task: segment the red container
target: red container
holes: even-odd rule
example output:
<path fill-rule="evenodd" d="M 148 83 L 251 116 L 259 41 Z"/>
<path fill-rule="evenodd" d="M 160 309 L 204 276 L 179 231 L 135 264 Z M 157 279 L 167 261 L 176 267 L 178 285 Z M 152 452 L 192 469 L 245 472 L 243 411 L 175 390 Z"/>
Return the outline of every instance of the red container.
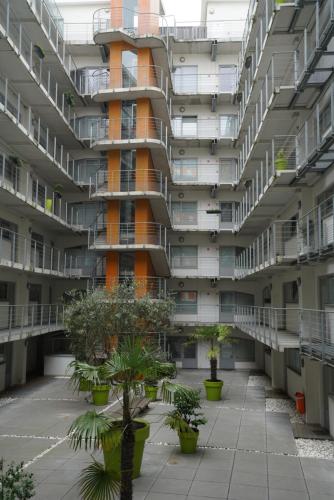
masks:
<path fill-rule="evenodd" d="M 305 396 L 304 394 L 300 392 L 296 392 L 295 394 L 296 408 L 297 412 L 301 414 L 305 414 Z"/>

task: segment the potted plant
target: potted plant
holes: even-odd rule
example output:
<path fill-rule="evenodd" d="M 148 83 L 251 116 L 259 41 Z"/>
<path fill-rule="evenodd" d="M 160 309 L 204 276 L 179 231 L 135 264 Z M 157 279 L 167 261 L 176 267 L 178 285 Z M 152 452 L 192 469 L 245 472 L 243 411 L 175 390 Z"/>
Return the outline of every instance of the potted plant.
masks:
<path fill-rule="evenodd" d="M 158 384 L 160 380 L 165 379 L 175 378 L 176 374 L 176 367 L 174 363 L 156 361 L 152 367 L 147 371 L 145 378 L 144 385 L 145 397 L 154 402 L 157 398 L 158 391 L 159 387 Z"/>
<path fill-rule="evenodd" d="M 232 343 L 231 334 L 232 328 L 227 325 L 215 324 L 217 325 L 210 325 L 201 327 L 196 330 L 187 343 L 202 342 L 209 343 L 210 347 L 208 351 L 208 356 L 210 363 L 210 373 L 211 371 L 210 379 L 203 382 L 205 387 L 207 400 L 212 401 L 217 401 L 221 399 L 221 393 L 223 385 L 223 381 L 217 379 L 217 362 L 220 350 L 219 344 L 228 344 Z"/>
<path fill-rule="evenodd" d="M 33 473 L 27 473 L 23 471 L 23 462 L 17 465 L 12 462 L 5 470 L 4 461 L 2 458 L 0 461 L 0 498 L 3 500 L 13 500 L 17 499 L 26 500 L 31 498 L 35 495 L 34 488 Z"/>
<path fill-rule="evenodd" d="M 65 314 L 67 327 L 77 358 L 96 360 L 104 356 L 105 378 L 109 381 L 113 395 L 118 396 L 122 409 L 122 419 L 103 422 L 94 415 L 74 421 L 69 433 L 72 443 L 91 448 L 101 445 L 104 452 L 104 464 L 95 462 L 81 473 L 81 493 L 84 499 L 101 498 L 112 498 L 118 487 L 121 500 L 132 500 L 132 480 L 139 472 L 144 443 L 149 431 L 149 425 L 135 419 L 133 411 L 138 409 L 138 404 L 144 397 L 143 382 L 149 375 L 156 361 L 161 361 L 162 355 L 158 345 L 158 335 L 163 335 L 172 330 L 170 320 L 174 304 L 170 298 L 154 300 L 148 295 L 136 294 L 136 283 L 115 284 L 110 290 L 99 290 L 81 295 L 74 291 L 69 297 L 69 305 Z M 97 422 L 101 423 L 100 429 Z"/>
<path fill-rule="evenodd" d="M 105 364 L 94 366 L 84 362 L 80 362 L 75 360 L 69 366 L 74 369 L 71 378 L 71 384 L 79 390 L 89 391 L 91 389 L 93 404 L 97 406 L 103 406 L 108 403 L 110 388 L 110 384 L 109 382 Z"/>
<path fill-rule="evenodd" d="M 33 47 L 35 53 L 39 59 L 43 59 L 45 58 L 45 54 L 43 50 L 39 45 L 35 44 Z"/>
<path fill-rule="evenodd" d="M 276 170 L 282 171 L 283 170 L 287 170 L 288 166 L 288 161 L 286 157 L 285 153 L 283 149 L 280 149 L 277 153 L 275 161 L 275 166 Z"/>
<path fill-rule="evenodd" d="M 183 387 L 184 388 L 177 388 L 174 394 L 173 403 L 175 408 L 167 414 L 165 421 L 165 425 L 178 432 L 181 451 L 182 453 L 189 454 L 196 452 L 199 433 L 198 427 L 205 424 L 208 421 L 203 417 L 203 413 L 197 411 L 201 408 L 200 403 L 200 391 L 195 390 Z"/>
<path fill-rule="evenodd" d="M 65 91 L 67 92 L 64 92 L 64 96 L 66 104 L 70 107 L 74 107 L 75 103 L 75 97 L 73 93 L 74 92 L 69 91 Z"/>

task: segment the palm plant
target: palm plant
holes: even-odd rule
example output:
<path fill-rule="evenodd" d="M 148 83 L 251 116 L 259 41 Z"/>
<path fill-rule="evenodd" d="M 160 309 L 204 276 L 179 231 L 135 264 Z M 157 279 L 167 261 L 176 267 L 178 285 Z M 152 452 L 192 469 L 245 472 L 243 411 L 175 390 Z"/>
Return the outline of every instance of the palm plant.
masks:
<path fill-rule="evenodd" d="M 217 362 L 219 354 L 219 344 L 229 344 L 233 342 L 231 336 L 232 328 L 227 325 L 215 324 L 217 325 L 212 325 L 200 327 L 196 329 L 194 333 L 187 342 L 188 343 L 202 342 L 209 343 L 210 347 L 208 351 L 208 356 L 210 363 L 210 381 L 214 382 L 218 381 L 217 376 Z"/>
<path fill-rule="evenodd" d="M 75 390 L 79 390 L 80 384 L 83 380 L 87 382 L 89 386 L 96 386 L 105 384 L 109 384 L 108 377 L 107 378 L 106 368 L 104 364 L 95 366 L 96 365 L 91 365 L 85 362 L 75 360 L 70 363 L 69 368 L 73 370 L 70 380 L 71 385 L 73 386 Z"/>

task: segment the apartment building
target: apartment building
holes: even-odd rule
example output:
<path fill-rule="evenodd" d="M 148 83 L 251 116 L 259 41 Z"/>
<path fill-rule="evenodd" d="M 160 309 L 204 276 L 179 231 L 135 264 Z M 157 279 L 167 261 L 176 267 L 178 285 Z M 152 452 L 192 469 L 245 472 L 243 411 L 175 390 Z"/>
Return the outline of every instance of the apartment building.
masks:
<path fill-rule="evenodd" d="M 69 289 L 102 287 L 133 278 L 140 282 L 138 293 L 151 293 L 155 299 L 168 290 L 175 296 L 175 333 L 162 342 L 172 358 L 183 368 L 207 368 L 206 345 L 184 345 L 184 341 L 197 325 L 220 323 L 231 324 L 236 342 L 221 349 L 220 368 L 261 368 L 271 377 L 272 385 L 294 397 L 296 390 L 306 393 L 306 420 L 330 428 L 334 382 L 334 270 L 333 266 L 334 126 L 333 40 L 334 0 L 202 0 L 201 19 L 181 23 L 165 13 L 160 0 L 0 0 L 0 162 L 0 390 L 26 381 L 27 377 L 43 373 L 46 356 L 53 357 L 68 352 L 62 324 L 63 300 Z"/>

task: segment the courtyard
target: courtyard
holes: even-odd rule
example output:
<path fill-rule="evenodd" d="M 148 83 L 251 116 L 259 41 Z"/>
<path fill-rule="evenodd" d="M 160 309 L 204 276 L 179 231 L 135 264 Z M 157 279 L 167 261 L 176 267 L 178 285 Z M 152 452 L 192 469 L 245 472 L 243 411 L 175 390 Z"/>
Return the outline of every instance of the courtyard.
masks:
<path fill-rule="evenodd" d="M 238 500 L 328 500 L 333 498 L 334 484 L 334 461 L 316 458 L 299 458 L 288 413 L 266 412 L 264 387 L 249 383 L 250 377 L 249 371 L 235 371 L 219 372 L 225 383 L 222 402 L 210 402 L 203 400 L 202 404 L 208 423 L 201 429 L 198 453 L 194 455 L 180 455 L 177 435 L 162 425 L 168 406 L 158 401 L 150 404 L 144 416 L 151 423 L 151 432 L 145 450 L 141 477 L 134 481 L 135 500 L 195 500 L 212 498 Z M 26 470 L 34 474 L 36 486 L 36 500 L 80 499 L 77 483 L 81 469 L 90 462 L 90 454 L 84 451 L 75 452 L 69 448 L 66 438 L 67 431 L 74 418 L 92 407 L 80 396 L 74 395 L 65 378 L 41 378 L 0 398 L 0 454 L 7 461 L 25 461 Z M 182 370 L 178 376 L 179 380 L 202 390 L 202 381 L 208 374 L 203 370 Z M 100 410 L 107 413 L 118 411 L 118 402 L 111 400 L 108 406 Z"/>

